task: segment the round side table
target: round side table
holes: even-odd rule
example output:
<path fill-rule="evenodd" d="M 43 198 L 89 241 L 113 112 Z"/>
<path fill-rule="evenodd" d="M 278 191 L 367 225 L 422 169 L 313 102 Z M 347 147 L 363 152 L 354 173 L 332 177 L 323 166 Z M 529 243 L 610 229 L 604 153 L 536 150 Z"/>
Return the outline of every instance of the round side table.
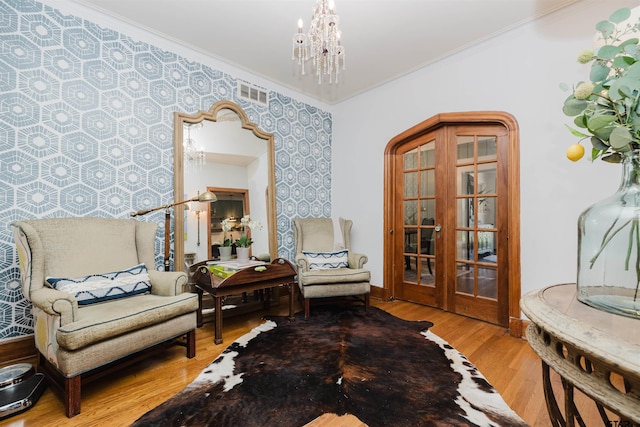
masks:
<path fill-rule="evenodd" d="M 582 425 L 582 420 L 573 400 L 574 386 L 595 401 L 605 425 L 640 425 L 640 320 L 608 313 L 583 304 L 576 299 L 576 284 L 559 284 L 523 295 L 520 303 L 522 310 L 531 321 L 525 333 L 529 344 L 542 360 L 543 383 L 547 407 L 553 426 L 574 426 L 575 420 Z M 564 417 L 551 385 L 550 368 L 561 376 L 564 393 Z M 623 423 L 615 423 L 609 420 L 604 408 L 620 416 Z"/>

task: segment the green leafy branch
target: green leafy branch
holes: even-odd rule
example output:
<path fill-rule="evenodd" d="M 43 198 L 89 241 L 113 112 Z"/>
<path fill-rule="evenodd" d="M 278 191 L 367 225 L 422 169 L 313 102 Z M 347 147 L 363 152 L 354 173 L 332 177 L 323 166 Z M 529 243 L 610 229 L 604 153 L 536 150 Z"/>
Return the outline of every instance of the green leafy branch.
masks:
<path fill-rule="evenodd" d="M 573 123 L 577 129 L 567 126 L 572 134 L 582 140 L 590 138 L 592 146 L 591 160 L 595 160 L 600 157 L 604 160 L 618 163 L 622 161 L 621 153 L 640 148 L 640 54 L 639 39 L 631 36 L 640 31 L 640 20 L 634 24 L 620 25 L 630 17 L 630 9 L 624 8 L 613 13 L 609 19 L 598 23 L 595 28 L 605 44 L 595 52 L 589 49 L 582 51 L 578 57 L 578 61 L 583 64 L 592 63 L 588 82 L 580 82 L 565 100 L 563 107 L 565 115 L 575 117 Z"/>

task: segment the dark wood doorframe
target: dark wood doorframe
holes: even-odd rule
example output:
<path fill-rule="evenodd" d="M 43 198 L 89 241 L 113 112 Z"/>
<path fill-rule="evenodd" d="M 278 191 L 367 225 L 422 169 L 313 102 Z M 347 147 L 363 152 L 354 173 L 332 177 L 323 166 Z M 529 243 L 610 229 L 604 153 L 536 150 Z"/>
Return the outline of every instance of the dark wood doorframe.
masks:
<path fill-rule="evenodd" d="M 508 185 L 509 190 L 507 200 L 509 214 L 506 228 L 508 232 L 509 284 L 508 310 L 509 314 L 509 328 L 512 336 L 521 336 L 523 328 L 519 303 L 521 295 L 520 230 L 519 128 L 516 119 L 509 113 L 497 111 L 483 111 L 479 112 L 440 113 L 408 129 L 390 140 L 385 149 L 384 160 L 384 228 L 383 245 L 384 268 L 383 275 L 384 281 L 382 294 L 384 299 L 392 299 L 396 294 L 394 279 L 394 270 L 403 266 L 394 266 L 395 258 L 393 241 L 394 226 L 396 222 L 395 213 L 396 197 L 402 187 L 402 183 L 397 180 L 395 155 L 400 147 L 416 138 L 445 126 L 484 123 L 499 124 L 507 128 L 509 152 Z"/>

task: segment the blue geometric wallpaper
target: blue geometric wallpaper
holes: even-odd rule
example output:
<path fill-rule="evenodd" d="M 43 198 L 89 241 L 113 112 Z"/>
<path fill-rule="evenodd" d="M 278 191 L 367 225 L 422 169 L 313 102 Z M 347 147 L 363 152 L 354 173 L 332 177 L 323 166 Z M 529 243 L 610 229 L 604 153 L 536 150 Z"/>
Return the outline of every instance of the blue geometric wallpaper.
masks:
<path fill-rule="evenodd" d="M 268 91 L 268 107 L 248 102 L 237 96 L 238 80 L 232 76 L 75 16 L 71 16 L 38 2 L 22 0 L 2 0 L 0 7 L 0 340 L 32 334 L 30 304 L 22 295 L 10 222 L 15 220 L 50 217 L 88 216 L 126 218 L 135 210 L 163 205 L 173 200 L 173 112 L 193 113 L 207 109 L 218 100 L 233 100 L 244 109 L 250 120 L 275 136 L 278 241 L 280 256 L 291 259 L 293 243 L 292 218 L 311 216 L 331 216 L 331 114 L 273 91 Z M 156 241 L 157 267 L 162 266 L 163 211 L 158 211 L 140 220 L 158 222 L 159 229 Z"/>

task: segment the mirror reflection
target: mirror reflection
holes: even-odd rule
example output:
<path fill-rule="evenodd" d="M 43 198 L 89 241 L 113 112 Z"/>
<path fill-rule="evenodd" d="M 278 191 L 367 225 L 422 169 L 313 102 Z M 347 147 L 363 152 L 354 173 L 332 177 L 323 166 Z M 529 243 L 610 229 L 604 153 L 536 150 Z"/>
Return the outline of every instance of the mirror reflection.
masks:
<path fill-rule="evenodd" d="M 190 202 L 188 209 L 175 210 L 175 245 L 174 249 L 175 269 L 180 271 L 184 265 L 217 258 L 226 238 L 234 242 L 242 235 L 241 218 L 246 215 L 263 226 L 246 231 L 252 239 L 251 254 L 265 260 L 277 257 L 277 241 L 275 225 L 275 205 L 273 153 L 273 136 L 259 130 L 255 124 L 249 122 L 244 112 L 237 104 L 227 101 L 222 101 L 213 105 L 209 111 L 190 115 L 175 113 L 175 198 L 192 197 L 203 191 L 213 191 L 218 201 L 211 203 Z M 224 219 L 228 225 L 228 231 L 223 229 Z"/>
<path fill-rule="evenodd" d="M 209 259 L 218 259 L 221 255 L 221 247 L 230 246 L 229 255 L 237 255 L 235 240 L 240 237 L 242 233 L 241 220 L 248 211 L 249 202 L 248 191 L 245 189 L 226 189 L 209 187 L 209 191 L 214 192 L 218 197 L 218 202 L 210 208 L 210 224 L 211 230 L 209 235 L 211 239 L 209 243 L 211 247 Z M 184 247 L 187 252 L 190 248 Z M 255 235 L 255 231 L 250 234 Z"/>

